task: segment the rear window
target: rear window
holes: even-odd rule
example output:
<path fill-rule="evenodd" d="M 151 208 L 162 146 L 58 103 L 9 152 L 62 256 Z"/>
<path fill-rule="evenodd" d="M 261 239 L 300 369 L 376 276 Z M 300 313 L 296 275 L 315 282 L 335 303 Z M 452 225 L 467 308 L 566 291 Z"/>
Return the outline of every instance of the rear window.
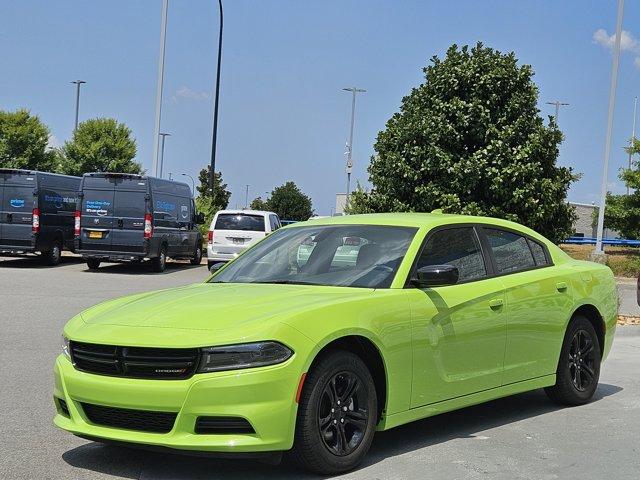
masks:
<path fill-rule="evenodd" d="M 21 186 L 12 186 L 8 185 L 4 187 L 4 204 L 2 209 L 7 212 L 31 212 L 34 206 L 34 202 L 33 187 Z"/>
<path fill-rule="evenodd" d="M 102 216 L 113 216 L 113 191 L 108 191 L 88 190 L 84 189 L 83 208 L 83 214 Z"/>
<path fill-rule="evenodd" d="M 145 192 L 138 192 L 122 191 L 116 190 L 114 199 L 115 209 L 115 217 L 143 218 L 146 210 Z"/>
<path fill-rule="evenodd" d="M 233 214 L 220 214 L 217 218 L 214 229 L 217 230 L 232 230 L 255 231 L 265 232 L 265 220 L 263 216 L 259 215 Z"/>

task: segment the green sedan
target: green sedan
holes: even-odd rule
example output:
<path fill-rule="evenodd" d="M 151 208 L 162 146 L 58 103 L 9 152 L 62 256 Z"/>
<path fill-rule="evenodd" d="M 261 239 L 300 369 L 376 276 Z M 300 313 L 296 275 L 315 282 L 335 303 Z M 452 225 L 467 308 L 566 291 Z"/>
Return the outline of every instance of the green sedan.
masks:
<path fill-rule="evenodd" d="M 457 215 L 408 213 L 335 217 L 294 224 L 269 235 L 201 284 L 129 296 L 99 304 L 72 318 L 64 328 L 62 352 L 55 362 L 55 425 L 76 435 L 93 440 L 151 448 L 280 458 L 284 452 L 306 469 L 329 475 L 355 468 L 368 452 L 376 430 L 386 430 L 412 421 L 532 389 L 544 388 L 551 400 L 567 406 L 588 403 L 597 387 L 601 364 L 611 348 L 616 323 L 617 295 L 613 275 L 606 266 L 572 259 L 551 242 L 524 226 L 498 219 Z"/>

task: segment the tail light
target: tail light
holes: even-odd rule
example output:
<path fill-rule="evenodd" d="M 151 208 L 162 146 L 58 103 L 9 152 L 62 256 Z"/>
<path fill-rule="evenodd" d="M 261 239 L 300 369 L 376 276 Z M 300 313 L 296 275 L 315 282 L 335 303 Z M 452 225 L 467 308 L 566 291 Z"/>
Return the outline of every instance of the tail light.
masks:
<path fill-rule="evenodd" d="M 38 208 L 34 208 L 32 212 L 32 232 L 34 233 L 38 233 L 40 229 L 40 211 Z"/>
<path fill-rule="evenodd" d="M 214 232 L 210 230 L 208 233 L 208 244 L 213 244 Z"/>
<path fill-rule="evenodd" d="M 152 237 L 153 235 L 153 227 L 152 223 L 153 221 L 152 216 L 150 213 L 146 213 L 144 219 L 144 238 L 148 239 Z"/>
<path fill-rule="evenodd" d="M 79 238 L 81 231 L 81 211 L 77 210 L 74 215 L 74 235 Z"/>

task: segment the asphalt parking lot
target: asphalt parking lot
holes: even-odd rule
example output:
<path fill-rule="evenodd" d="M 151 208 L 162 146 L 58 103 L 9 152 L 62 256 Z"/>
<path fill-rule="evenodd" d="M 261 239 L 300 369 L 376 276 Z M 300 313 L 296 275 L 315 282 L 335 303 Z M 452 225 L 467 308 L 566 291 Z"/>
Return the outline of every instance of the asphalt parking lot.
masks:
<path fill-rule="evenodd" d="M 0 397 L 1 479 L 260 479 L 305 478 L 303 474 L 288 465 L 272 466 L 246 461 L 233 461 L 160 454 L 101 445 L 74 437 L 53 427 L 52 366 L 59 349 L 60 332 L 67 319 L 92 304 L 125 294 L 198 282 L 206 277 L 206 266 L 170 263 L 164 274 L 153 274 L 146 265 L 106 265 L 97 272 L 91 272 L 75 257 L 65 257 L 62 265 L 54 268 L 42 267 L 35 258 L 0 259 L 0 365 Z M 443 415 L 378 434 L 364 467 L 341 478 L 360 479 L 466 478 L 517 479 L 637 479 L 640 475 L 640 327 L 624 327 L 616 337 L 612 354 L 603 368 L 600 385 L 593 403 L 577 408 L 559 408 L 549 402 L 542 391 L 536 391 Z"/>

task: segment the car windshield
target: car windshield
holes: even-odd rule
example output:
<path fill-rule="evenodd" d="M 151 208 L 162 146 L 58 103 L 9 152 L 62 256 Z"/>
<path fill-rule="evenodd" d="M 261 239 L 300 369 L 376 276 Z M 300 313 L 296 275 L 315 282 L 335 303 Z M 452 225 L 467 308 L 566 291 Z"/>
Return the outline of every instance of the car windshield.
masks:
<path fill-rule="evenodd" d="M 408 227 L 362 225 L 324 225 L 281 229 L 264 240 L 227 266 L 211 279 L 210 283 L 245 283 L 300 284 L 376 288 L 389 288 L 417 229 Z"/>

